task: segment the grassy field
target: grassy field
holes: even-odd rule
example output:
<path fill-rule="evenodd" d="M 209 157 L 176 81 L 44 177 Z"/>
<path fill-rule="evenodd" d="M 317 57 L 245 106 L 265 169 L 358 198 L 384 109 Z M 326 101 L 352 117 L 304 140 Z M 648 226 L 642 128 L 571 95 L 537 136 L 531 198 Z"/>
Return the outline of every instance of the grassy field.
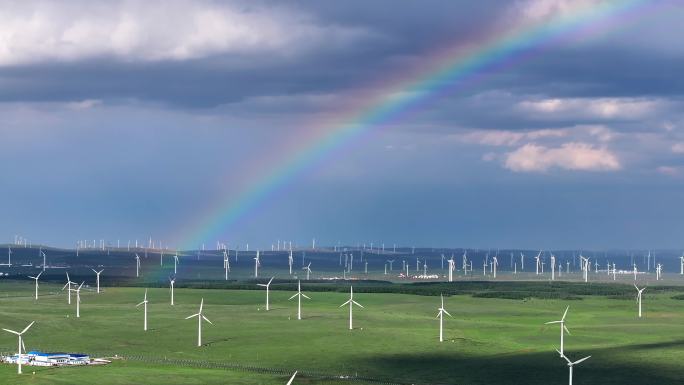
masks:
<path fill-rule="evenodd" d="M 285 384 L 288 372 L 303 371 L 296 384 L 341 384 L 349 381 L 323 379 L 324 376 L 356 376 L 407 384 L 567 384 L 567 367 L 554 350 L 558 343 L 558 326 L 544 327 L 543 322 L 559 319 L 566 305 L 571 305 L 567 320 L 572 335 L 566 337 L 566 354 L 572 359 L 593 355 L 575 370 L 575 384 L 677 384 L 684 375 L 684 337 L 682 301 L 671 298 L 675 292 L 644 293 L 644 319 L 637 319 L 635 300 L 592 296 L 570 301 L 548 299 L 514 300 L 456 295 L 445 299 L 446 307 L 454 317 L 445 319 L 445 343 L 438 342 L 438 322 L 435 317 L 440 297 L 397 294 L 356 294 L 355 299 L 366 307 L 354 311 L 354 331 L 347 330 L 348 311 L 338 307 L 349 295 L 336 292 L 310 292 L 303 306 L 303 321 L 296 320 L 296 302 L 287 300 L 293 292 L 271 291 L 272 311 L 264 311 L 264 291 L 176 289 L 176 306 L 170 306 L 168 289 L 149 289 L 149 332 L 142 331 L 143 310 L 134 306 L 143 298 L 144 288 L 107 288 L 100 294 L 89 291 L 82 295 L 81 319 L 75 318 L 75 306 L 66 304 L 66 296 L 56 285 L 42 284 L 40 300 L 33 301 L 31 282 L 0 281 L 0 328 L 21 329 L 31 321 L 37 322 L 26 335 L 27 349 L 80 352 L 102 357 L 124 356 L 108 366 L 49 369 L 26 368 L 24 376 L 16 376 L 16 366 L 0 365 L 2 384 L 55 384 L 78 383 L 119 384 Z M 205 300 L 205 314 L 215 325 L 203 324 L 203 347 L 196 347 L 197 321 L 183 319 L 197 311 L 201 297 Z M 4 332 L 0 336 L 0 350 L 16 350 L 16 337 Z M 235 369 L 240 365 L 282 370 L 282 374 Z M 217 363 L 208 367 L 198 367 L 201 362 Z M 178 360 L 190 360 L 183 367 Z"/>

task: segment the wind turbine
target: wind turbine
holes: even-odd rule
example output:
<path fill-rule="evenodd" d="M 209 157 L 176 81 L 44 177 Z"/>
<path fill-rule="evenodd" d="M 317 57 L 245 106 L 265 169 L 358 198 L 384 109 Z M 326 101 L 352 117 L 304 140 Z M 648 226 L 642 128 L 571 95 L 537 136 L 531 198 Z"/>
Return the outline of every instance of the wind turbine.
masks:
<path fill-rule="evenodd" d="M 76 292 L 76 317 L 79 318 L 80 318 L 80 301 L 81 303 L 80 296 L 80 290 L 82 287 L 84 283 L 83 281 L 78 287 L 77 289 L 68 289 Z"/>
<path fill-rule="evenodd" d="M 364 308 L 362 305 L 357 302 L 353 300 L 353 287 L 350 286 L 350 299 L 341 305 L 340 304 L 340 308 L 344 306 L 349 305 L 349 330 L 353 330 L 353 317 L 352 319 L 353 306 L 356 305 L 362 308 Z"/>
<path fill-rule="evenodd" d="M 590 358 L 592 356 L 588 356 L 574 362 L 570 361 L 565 355 L 561 354 L 561 358 L 562 356 L 567 362 L 567 364 L 569 368 L 569 385 L 572 385 L 573 373 L 573 369 L 574 365 L 576 365 Z"/>
<path fill-rule="evenodd" d="M 254 257 L 255 262 L 255 266 L 254 275 L 255 278 L 258 278 L 258 268 L 260 265 L 260 252 L 261 251 L 257 250 L 256 255 L 255 259 Z"/>
<path fill-rule="evenodd" d="M 536 268 L 536 275 L 539 275 L 540 272 L 539 269 L 541 265 L 541 255 L 542 253 L 541 250 L 535 258 L 536 264 L 535 262 Z"/>
<path fill-rule="evenodd" d="M 17 361 L 18 367 L 18 374 L 22 374 L 21 365 L 22 350 L 23 344 L 22 337 L 25 332 L 36 322 L 32 321 L 27 327 L 20 332 L 17 332 L 13 330 L 3 328 L 4 331 L 14 334 L 18 336 L 18 357 Z"/>
<path fill-rule="evenodd" d="M 90 269 L 96 273 L 96 282 L 97 288 L 96 292 L 99 293 L 100 293 L 100 275 L 103 271 L 104 270 L 100 270 L 99 272 L 93 269 Z"/>
<path fill-rule="evenodd" d="M 565 311 L 561 319 L 562 320 L 546 322 L 545 324 L 547 325 L 552 324 L 560 324 L 560 348 L 559 352 L 561 356 L 564 356 L 564 333 L 570 334 L 570 333 L 565 324 L 565 319 L 569 309 L 569 306 L 567 306 Z"/>
<path fill-rule="evenodd" d="M 38 275 L 34 277 L 32 276 L 27 276 L 30 278 L 35 280 L 35 300 L 38 300 L 38 286 L 39 288 L 38 282 L 39 278 L 42 274 L 43 272 L 41 271 Z"/>
<path fill-rule="evenodd" d="M 289 274 L 292 275 L 293 257 L 293 252 L 291 248 L 289 251 L 288 261 L 289 267 Z"/>
<path fill-rule="evenodd" d="M 555 255 L 551 254 L 550 260 L 551 268 L 551 279 L 554 280 L 555 280 L 556 259 Z"/>
<path fill-rule="evenodd" d="M 67 282 L 62 289 L 63 290 L 68 287 L 68 291 L 67 289 L 68 295 L 68 304 L 71 304 L 71 285 L 74 284 L 74 285 L 77 283 L 70 281 L 70 280 L 68 272 L 66 274 L 67 278 Z"/>
<path fill-rule="evenodd" d="M 294 379 L 298 372 L 296 370 L 289 380 L 286 385 L 292 385 Z"/>
<path fill-rule="evenodd" d="M 136 262 L 136 277 L 139 277 L 140 262 L 140 258 L 138 254 L 136 252 L 135 256 Z"/>
<path fill-rule="evenodd" d="M 446 314 L 451 317 L 453 317 L 445 310 L 444 305 L 443 295 L 442 294 L 440 295 L 441 299 L 441 305 L 438 309 L 438 313 L 436 318 L 439 318 L 440 329 L 439 332 L 439 338 L 440 342 L 443 342 L 443 315 Z"/>
<path fill-rule="evenodd" d="M 680 275 L 684 275 L 684 255 L 683 255 L 679 257 L 680 259 Z"/>
<path fill-rule="evenodd" d="M 638 292 L 637 296 L 638 308 L 638 317 L 641 318 L 642 316 L 642 294 L 646 287 L 639 289 L 635 283 L 634 286 Z"/>
<path fill-rule="evenodd" d="M 198 317 L 198 339 L 197 346 L 201 348 L 202 326 L 202 319 L 203 319 L 213 325 L 213 323 L 207 318 L 206 318 L 202 312 L 203 310 L 203 299 L 202 297 L 199 312 L 190 316 L 186 317 L 186 319 L 189 319 L 194 317 Z"/>
<path fill-rule="evenodd" d="M 455 268 L 455 262 L 452 255 L 452 258 L 448 260 L 448 282 L 452 282 L 453 280 L 453 272 Z"/>
<path fill-rule="evenodd" d="M 306 278 L 308 281 L 310 276 L 311 271 L 310 267 L 311 263 L 310 261 L 309 264 L 301 269 L 306 270 L 307 275 Z"/>
<path fill-rule="evenodd" d="M 177 275 L 177 265 L 179 260 L 178 256 L 178 253 L 177 250 L 174 256 L 174 276 Z"/>
<path fill-rule="evenodd" d="M 171 305 L 174 306 L 174 291 L 175 277 L 173 278 L 169 277 L 170 285 L 171 301 Z"/>
<path fill-rule="evenodd" d="M 301 321 L 301 298 L 303 297 L 307 299 L 311 299 L 310 298 L 301 292 L 301 282 L 302 281 L 298 280 L 298 292 L 288 299 L 288 300 L 292 300 L 293 298 L 298 297 L 298 312 L 297 319 Z"/>
<path fill-rule="evenodd" d="M 223 250 L 224 260 L 225 279 L 227 282 L 228 278 L 228 273 L 230 270 L 230 266 L 229 257 L 226 250 L 225 249 Z"/>
<path fill-rule="evenodd" d="M 268 282 L 267 284 L 257 284 L 257 286 L 265 287 L 266 289 L 266 311 L 269 311 L 269 291 L 270 285 L 272 282 L 274 278 L 273 276 Z"/>
<path fill-rule="evenodd" d="M 11 249 L 12 248 L 8 246 L 8 264 L 7 262 L 6 266 L 11 267 L 12 263 L 11 265 L 11 254 L 13 253 Z"/>
<path fill-rule="evenodd" d="M 496 276 L 498 263 L 498 259 L 495 255 L 493 258 L 492 264 L 493 270 L 493 277 L 495 280 Z"/>
<path fill-rule="evenodd" d="M 147 288 L 145 291 L 144 300 L 140 303 L 135 306 L 138 307 L 141 305 L 144 305 L 144 331 L 146 331 L 148 330 L 147 323 L 147 308 L 148 304 L 147 295 Z"/>

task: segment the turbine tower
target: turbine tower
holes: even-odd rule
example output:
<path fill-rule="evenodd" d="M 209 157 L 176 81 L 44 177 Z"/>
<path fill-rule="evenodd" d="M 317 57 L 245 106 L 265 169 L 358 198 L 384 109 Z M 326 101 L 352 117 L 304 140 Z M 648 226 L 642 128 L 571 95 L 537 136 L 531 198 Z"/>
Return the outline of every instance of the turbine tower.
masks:
<path fill-rule="evenodd" d="M 258 268 L 260 265 L 260 252 L 261 251 L 257 250 L 256 255 L 255 259 L 254 257 L 255 262 L 255 266 L 254 275 L 255 278 L 258 278 Z"/>
<path fill-rule="evenodd" d="M 76 317 L 79 318 L 80 318 L 80 301 L 81 303 L 80 296 L 80 291 L 84 283 L 83 281 L 78 287 L 77 289 L 69 289 L 76 292 Z"/>
<path fill-rule="evenodd" d="M 68 304 L 71 304 L 71 284 L 76 285 L 76 283 L 71 281 L 70 280 L 68 272 L 66 274 L 67 278 L 67 282 L 62 289 L 63 290 L 68 287 L 68 291 L 67 289 L 68 295 Z"/>
<path fill-rule="evenodd" d="M 138 254 L 136 252 L 135 256 L 136 262 L 136 277 L 139 277 L 140 263 L 140 258 Z"/>
<path fill-rule="evenodd" d="M 204 316 L 203 311 L 203 299 L 202 297 L 199 312 L 190 316 L 186 317 L 186 319 L 191 319 L 189 318 L 197 317 L 198 319 L 198 337 L 197 346 L 200 347 L 202 346 L 201 340 L 202 336 L 202 321 L 203 319 L 213 325 L 213 324 L 209 319 Z"/>
<path fill-rule="evenodd" d="M 350 299 L 341 305 L 340 304 L 340 308 L 344 306 L 349 305 L 349 330 L 353 330 L 353 306 L 356 305 L 362 308 L 364 308 L 362 305 L 357 302 L 353 300 L 353 287 L 350 286 Z"/>

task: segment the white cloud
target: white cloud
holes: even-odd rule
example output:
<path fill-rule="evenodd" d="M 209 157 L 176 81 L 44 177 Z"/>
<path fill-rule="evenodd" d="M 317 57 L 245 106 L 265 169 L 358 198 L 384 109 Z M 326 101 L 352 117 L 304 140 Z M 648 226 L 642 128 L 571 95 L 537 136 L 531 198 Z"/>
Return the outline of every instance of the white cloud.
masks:
<path fill-rule="evenodd" d="M 567 131 L 560 129 L 545 129 L 541 130 L 537 130 L 524 132 L 525 131 L 493 130 L 478 130 L 467 134 L 461 137 L 462 140 L 468 143 L 473 143 L 492 146 L 513 146 L 518 144 L 523 141 L 536 140 L 536 139 L 556 137 L 563 137 L 567 135 Z"/>
<path fill-rule="evenodd" d="M 45 61 L 71 61 L 92 58 L 113 57 L 126 61 L 183 60 L 228 53 L 271 52 L 288 55 L 320 45 L 331 46 L 350 43 L 367 34 L 365 30 L 329 25 L 320 25 L 309 16 L 297 11 L 277 6 L 266 7 L 249 3 L 176 0 L 160 1 L 139 1 L 117 0 L 98 2 L 87 1 L 57 2 L 41 0 L 3 2 L 0 14 L 0 65 L 15 65 L 25 63 L 41 63 Z"/>
<path fill-rule="evenodd" d="M 673 153 L 682 154 L 684 154 L 684 142 L 679 142 L 672 145 L 671 149 Z"/>
<path fill-rule="evenodd" d="M 83 110 L 92 108 L 102 104 L 102 101 L 98 99 L 87 99 L 85 100 L 67 103 L 67 107 L 73 110 Z"/>
<path fill-rule="evenodd" d="M 664 100 L 658 99 L 626 98 L 572 98 L 560 99 L 556 98 L 554 99 L 547 99 L 523 101 L 518 104 L 518 108 L 522 111 L 535 114 L 535 117 L 544 118 L 568 118 L 631 119 L 641 118 L 655 113 L 668 102 Z"/>
<path fill-rule="evenodd" d="M 617 157 L 607 149 L 603 147 L 598 148 L 586 143 L 576 142 L 570 142 L 554 148 L 547 147 L 531 143 L 526 144 L 513 151 L 506 154 L 505 158 L 504 167 L 516 172 L 542 172 L 552 168 L 557 168 L 569 170 L 594 171 L 611 171 L 620 169 L 621 165 Z"/>

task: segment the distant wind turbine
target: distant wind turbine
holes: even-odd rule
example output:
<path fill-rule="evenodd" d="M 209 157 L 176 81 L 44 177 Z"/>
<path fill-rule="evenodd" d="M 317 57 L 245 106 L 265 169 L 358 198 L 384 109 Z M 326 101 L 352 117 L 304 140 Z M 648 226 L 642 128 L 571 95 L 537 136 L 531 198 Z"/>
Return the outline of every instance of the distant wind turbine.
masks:
<path fill-rule="evenodd" d="M 70 281 L 70 280 L 68 272 L 66 274 L 67 278 L 67 282 L 62 289 L 63 290 L 66 288 L 68 288 L 67 293 L 68 291 L 68 304 L 71 304 L 71 285 L 74 284 L 74 285 L 77 283 Z"/>
<path fill-rule="evenodd" d="M 32 276 L 27 276 L 30 278 L 35 280 L 35 300 L 38 300 L 38 288 L 39 286 L 38 281 L 43 272 L 41 271 L 38 275 L 34 277 Z"/>
<path fill-rule="evenodd" d="M 638 317 L 641 318 L 642 316 L 642 294 L 646 287 L 639 289 L 635 283 L 634 286 L 638 292 L 637 296 L 638 310 Z"/>
<path fill-rule="evenodd" d="M 79 318 L 80 318 L 80 301 L 81 303 L 80 296 L 80 291 L 84 283 L 83 281 L 78 287 L 77 289 L 69 289 L 76 292 L 76 317 Z"/>
<path fill-rule="evenodd" d="M 96 273 L 96 283 L 97 287 L 96 292 L 99 293 L 100 293 L 100 275 L 103 271 L 104 270 L 100 270 L 99 272 L 93 269 L 91 269 L 92 271 Z"/>
<path fill-rule="evenodd" d="M 170 292 L 171 298 L 170 296 L 171 301 L 171 305 L 174 306 L 174 291 L 175 277 L 173 278 L 170 277 L 169 279 L 170 283 Z"/>
<path fill-rule="evenodd" d="M 138 254 L 136 252 L 135 256 L 136 264 L 136 277 L 139 277 L 140 263 L 140 258 Z"/>
<path fill-rule="evenodd" d="M 340 308 L 349 305 L 349 330 L 353 330 L 353 306 L 356 305 L 362 308 L 364 308 L 364 307 L 353 299 L 353 287 L 350 286 L 350 299 L 341 305 L 340 304 Z"/>
<path fill-rule="evenodd" d="M 147 315 L 147 308 L 148 304 L 147 295 L 147 290 L 146 288 L 143 301 L 136 305 L 136 307 L 139 307 L 140 305 L 144 305 L 144 329 L 142 330 L 146 331 L 148 330 Z"/>
<path fill-rule="evenodd" d="M 301 301 L 302 297 L 307 298 L 305 299 L 310 299 L 310 298 L 301 292 L 301 282 L 302 281 L 298 280 L 298 289 L 297 293 L 290 297 L 288 300 L 291 300 L 296 297 L 298 298 L 298 308 L 297 319 L 301 321 Z"/>
<path fill-rule="evenodd" d="M 202 321 L 203 319 L 213 325 L 213 324 L 209 319 L 204 316 L 203 311 L 203 299 L 202 297 L 200 307 L 198 313 L 186 317 L 186 319 L 191 319 L 189 318 L 197 317 L 198 319 L 198 335 L 197 346 L 200 347 L 202 346 Z"/>
<path fill-rule="evenodd" d="M 439 338 L 440 342 L 443 342 L 443 315 L 445 314 L 451 317 L 452 317 L 450 313 L 448 313 L 444 307 L 444 303 L 443 296 L 442 294 L 440 295 L 441 299 L 441 305 L 438 309 L 438 313 L 436 318 L 440 319 L 439 320 L 439 327 L 440 325 L 439 334 Z"/>
<path fill-rule="evenodd" d="M 255 278 L 258 278 L 258 268 L 260 265 L 260 252 L 261 251 L 257 250 L 256 255 L 255 259 L 254 257 L 255 262 L 255 266 L 254 275 Z"/>
<path fill-rule="evenodd" d="M 309 262 L 309 264 L 301 269 L 306 270 L 306 271 L 307 274 L 306 279 L 309 280 L 311 271 L 310 266 L 311 266 L 311 262 Z"/>
<path fill-rule="evenodd" d="M 257 286 L 265 287 L 266 289 L 266 311 L 268 311 L 270 310 L 269 305 L 269 293 L 270 285 L 272 282 L 274 278 L 273 276 L 266 284 L 257 284 Z"/>

